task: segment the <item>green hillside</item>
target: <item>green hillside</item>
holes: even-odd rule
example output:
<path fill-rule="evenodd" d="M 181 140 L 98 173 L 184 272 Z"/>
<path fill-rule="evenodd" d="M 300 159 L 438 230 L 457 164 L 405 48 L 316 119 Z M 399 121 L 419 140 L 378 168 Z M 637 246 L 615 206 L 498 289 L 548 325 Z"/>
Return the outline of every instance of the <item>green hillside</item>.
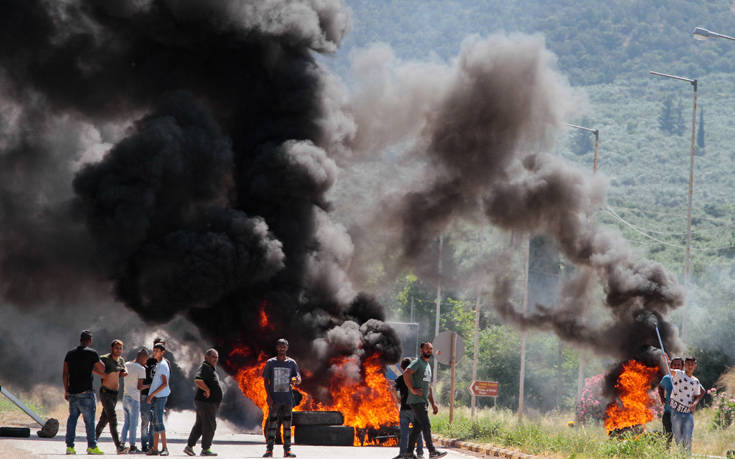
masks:
<path fill-rule="evenodd" d="M 471 34 L 514 33 L 544 34 L 548 48 L 558 56 L 558 67 L 574 87 L 586 93 L 588 103 L 585 112 L 567 121 L 600 129 L 599 172 L 609 179 L 608 207 L 597 214 L 598 222 L 621 230 L 634 247 L 683 278 L 692 112 L 692 86 L 688 83 L 649 75 L 651 70 L 698 79 L 698 106 L 703 109 L 704 128 L 695 162 L 691 251 L 692 281 L 689 292 L 691 331 L 687 345 L 700 358 L 699 376 L 709 388 L 726 366 L 735 364 L 735 354 L 729 345 L 735 336 L 728 326 L 735 318 L 735 285 L 732 274 L 735 251 L 735 198 L 731 195 L 735 178 L 735 42 L 724 40 L 695 41 L 690 33 L 696 25 L 735 36 L 735 4 L 730 1 L 648 1 L 626 0 L 573 2 L 566 0 L 467 0 L 383 1 L 347 0 L 353 11 L 353 30 L 329 65 L 349 82 L 349 55 L 352 50 L 377 42 L 389 42 L 399 59 L 448 60 L 455 56 L 463 39 Z M 549 335 L 533 335 L 527 392 L 531 404 L 542 409 L 573 406 L 578 355 Z M 503 326 L 491 312 L 483 312 L 483 331 L 480 341 L 484 364 L 480 371 L 482 377 L 497 378 L 505 389 L 498 403 L 512 408 L 517 402 L 518 332 Z M 408 320 L 409 290 L 421 306 L 422 328 L 427 339 L 433 335 L 434 284 L 424 279 L 384 279 L 376 266 L 372 284 L 398 319 Z M 335 214 L 349 226 L 368 198 L 358 192 L 378 185 L 386 164 L 374 160 L 344 171 L 335 193 Z M 502 236 L 478 237 L 488 229 L 453 229 L 449 249 L 456 265 L 470 265 L 470 260 L 489 255 Z M 444 291 L 442 323 L 461 331 L 470 344 L 473 297 L 459 282 Z M 592 143 L 570 128 L 559 133 L 556 153 L 585 168 L 592 168 Z M 555 285 L 560 261 L 538 252 L 532 262 L 531 284 Z M 544 381 L 561 376 L 565 383 L 562 393 L 551 393 Z M 661 118 L 668 102 L 675 127 L 665 130 Z M 588 376 L 600 371 L 607 362 L 594 361 L 585 369 Z M 469 364 L 465 361 L 460 369 L 460 378 L 469 379 Z M 520 271 L 521 255 L 512 264 Z M 672 319 L 681 320 L 680 311 Z"/>

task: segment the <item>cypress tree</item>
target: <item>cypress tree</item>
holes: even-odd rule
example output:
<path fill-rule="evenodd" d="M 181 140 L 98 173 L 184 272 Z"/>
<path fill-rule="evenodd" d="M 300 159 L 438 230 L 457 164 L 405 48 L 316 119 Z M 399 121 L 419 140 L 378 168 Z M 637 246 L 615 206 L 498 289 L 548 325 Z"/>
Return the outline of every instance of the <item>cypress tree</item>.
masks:
<path fill-rule="evenodd" d="M 700 114 L 696 140 L 696 153 L 699 155 L 705 155 L 705 135 L 704 126 L 703 111 L 703 107 L 700 107 Z"/>

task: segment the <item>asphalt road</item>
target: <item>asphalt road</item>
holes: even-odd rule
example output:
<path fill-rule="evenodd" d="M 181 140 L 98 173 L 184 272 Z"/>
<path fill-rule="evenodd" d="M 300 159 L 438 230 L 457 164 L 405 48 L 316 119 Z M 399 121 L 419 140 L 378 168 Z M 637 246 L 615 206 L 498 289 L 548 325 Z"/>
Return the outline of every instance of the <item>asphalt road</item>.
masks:
<path fill-rule="evenodd" d="M 17 439 L 13 438 L 0 438 L 0 458 L 4 459 L 34 457 L 65 457 L 65 444 L 64 439 L 66 419 L 62 419 L 59 433 L 54 439 L 40 439 L 35 434 L 36 427 L 32 427 L 32 434 L 30 438 Z M 239 433 L 231 426 L 224 422 L 219 422 L 212 449 L 223 458 L 260 458 L 265 450 L 265 444 L 261 435 Z M 333 458 L 348 459 L 390 459 L 398 454 L 398 447 L 338 447 L 293 445 L 292 450 L 300 459 L 329 459 Z M 194 417 L 194 413 L 190 411 L 170 414 L 167 422 L 168 448 L 171 456 L 188 457 L 183 452 Z M 76 445 L 77 455 L 83 455 L 86 450 L 86 440 L 84 432 L 84 425 L 80 416 L 77 431 Z M 107 428 L 99 441 L 99 447 L 108 455 L 117 455 Z M 446 449 L 449 453 L 446 458 L 470 458 L 476 455 L 456 450 Z M 276 445 L 273 457 L 281 457 L 283 451 L 281 446 Z M 137 454 L 119 457 L 139 458 L 146 456 Z M 201 449 L 198 444 L 195 450 L 198 455 Z"/>

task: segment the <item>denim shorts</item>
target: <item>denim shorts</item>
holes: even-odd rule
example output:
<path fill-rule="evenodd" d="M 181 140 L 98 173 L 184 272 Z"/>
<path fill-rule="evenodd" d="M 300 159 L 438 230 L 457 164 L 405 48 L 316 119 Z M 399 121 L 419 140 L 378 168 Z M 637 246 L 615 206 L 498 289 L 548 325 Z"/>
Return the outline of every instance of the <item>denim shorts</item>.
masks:
<path fill-rule="evenodd" d="M 168 397 L 154 397 L 152 401 L 152 408 L 153 414 L 152 418 L 153 430 L 154 433 L 158 433 L 165 432 L 164 417 L 164 408 Z"/>

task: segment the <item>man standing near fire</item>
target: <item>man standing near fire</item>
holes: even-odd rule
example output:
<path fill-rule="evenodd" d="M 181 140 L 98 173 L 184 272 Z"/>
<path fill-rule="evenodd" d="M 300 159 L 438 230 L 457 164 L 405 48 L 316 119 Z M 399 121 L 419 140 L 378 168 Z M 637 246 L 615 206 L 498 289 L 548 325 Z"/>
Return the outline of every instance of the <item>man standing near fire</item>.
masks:
<path fill-rule="evenodd" d="M 410 433 L 408 447 L 404 457 L 412 458 L 418 435 L 422 432 L 430 458 L 437 458 L 445 456 L 448 452 L 436 450 L 431 437 L 431 427 L 427 409 L 428 403 L 431 403 L 434 415 L 438 414 L 438 407 L 434 400 L 431 386 L 432 378 L 432 373 L 429 361 L 433 354 L 433 345 L 429 342 L 423 342 L 421 346 L 421 357 L 412 362 L 403 374 L 404 380 L 409 391 L 407 402 L 413 411 L 415 424 L 418 429 L 412 429 Z"/>
<path fill-rule="evenodd" d="M 697 378 L 692 375 L 697 366 L 695 357 L 687 357 L 684 361 L 684 370 L 672 370 L 671 377 L 673 388 L 670 398 L 672 429 L 674 438 L 677 443 L 683 446 L 690 452 L 692 444 L 692 438 L 694 423 L 693 411 L 697 404 L 704 394 L 704 390 Z"/>
<path fill-rule="evenodd" d="M 284 457 L 297 457 L 290 451 L 291 441 L 291 423 L 294 400 L 292 392 L 292 386 L 300 384 L 301 380 L 297 363 L 292 359 L 287 357 L 288 341 L 284 339 L 279 339 L 276 344 L 277 356 L 272 358 L 267 361 L 262 375 L 264 380 L 267 396 L 267 400 L 269 411 L 266 427 L 267 449 L 263 457 L 272 457 L 276 434 L 282 424 L 283 428 L 283 439 Z"/>
<path fill-rule="evenodd" d="M 405 457 L 408 449 L 410 430 L 408 425 L 413 424 L 413 429 L 418 430 L 414 420 L 414 416 L 413 411 L 407 403 L 409 392 L 403 377 L 403 373 L 395 379 L 395 389 L 398 393 L 399 403 L 400 407 L 399 412 L 400 437 L 399 444 L 399 455 L 393 459 L 399 459 Z M 416 446 L 417 459 L 423 459 L 423 446 L 422 435 L 417 435 L 417 448 Z M 411 362 L 411 358 L 404 358 L 401 362 L 400 366 L 402 371 L 405 372 Z"/>
<path fill-rule="evenodd" d="M 97 351 L 91 348 L 92 342 L 92 335 L 90 331 L 82 330 L 80 338 L 80 345 L 66 354 L 63 367 L 64 398 L 69 402 L 69 416 L 67 422 L 65 442 L 67 446 L 66 455 L 76 455 L 74 447 L 77 421 L 81 413 L 85 425 L 88 448 L 87 455 L 99 455 L 104 454 L 97 445 L 94 427 L 96 404 L 93 388 L 93 374 L 104 375 L 104 365 L 100 360 Z"/>
<path fill-rule="evenodd" d="M 194 402 L 196 415 L 196 420 L 189 437 L 184 451 L 188 456 L 195 456 L 194 447 L 197 441 L 201 436 L 202 456 L 216 456 L 217 454 L 210 449 L 216 428 L 216 415 L 223 396 L 218 376 L 215 370 L 219 358 L 217 350 L 210 348 L 205 352 L 204 361 L 200 367 L 194 379 L 197 389 Z"/>
<path fill-rule="evenodd" d="M 664 433 L 667 439 L 667 444 L 670 444 L 673 437 L 671 419 L 670 398 L 673 387 L 670 374 L 666 374 L 659 383 L 658 390 L 659 396 L 664 408 L 664 412 L 662 418 Z M 669 366 L 673 370 L 681 370 L 683 367 L 683 360 L 678 357 L 672 359 Z M 663 353 L 663 358 L 668 360 L 668 355 Z"/>
<path fill-rule="evenodd" d="M 99 394 L 102 407 L 102 413 L 96 427 L 96 436 L 98 440 L 107 423 L 109 422 L 111 435 L 114 443 L 117 449 L 118 454 L 127 454 L 129 450 L 121 442 L 118 435 L 117 424 L 117 419 L 115 408 L 117 403 L 120 383 L 120 378 L 127 376 L 125 362 L 122 356 L 123 348 L 123 341 L 116 339 L 111 342 L 111 352 L 100 357 L 100 359 L 105 367 L 104 374 L 101 378 L 101 385 Z"/>

